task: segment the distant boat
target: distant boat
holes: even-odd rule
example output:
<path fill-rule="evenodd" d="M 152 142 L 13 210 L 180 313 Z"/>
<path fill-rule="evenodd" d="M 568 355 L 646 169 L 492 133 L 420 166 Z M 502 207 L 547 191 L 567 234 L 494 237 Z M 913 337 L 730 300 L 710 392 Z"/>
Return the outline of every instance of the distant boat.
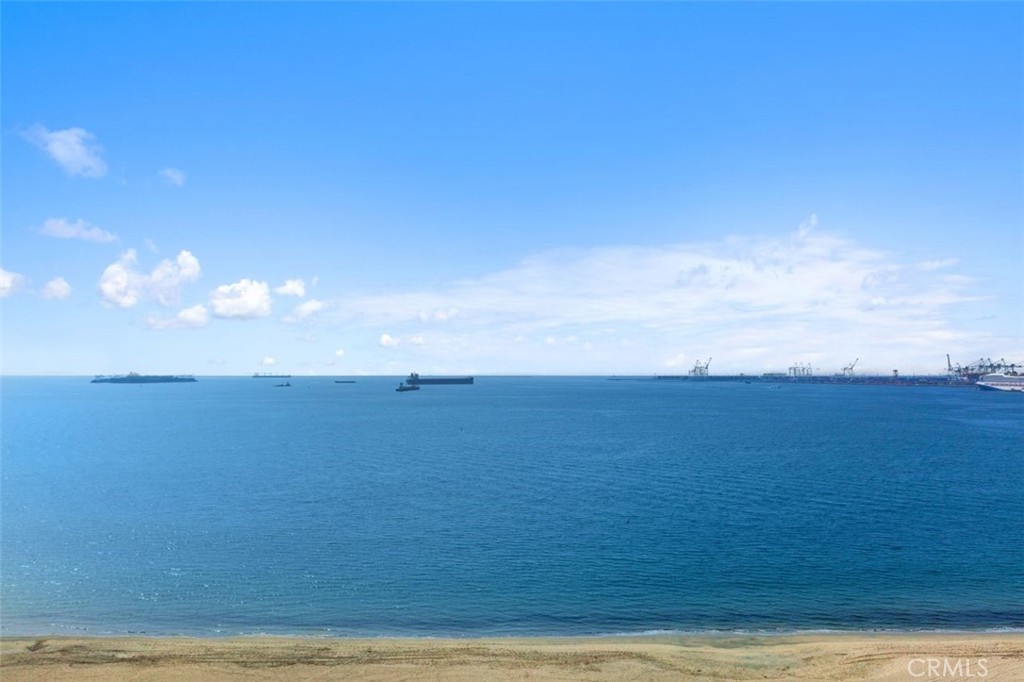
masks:
<path fill-rule="evenodd" d="M 996 373 L 990 373 L 980 377 L 976 383 L 978 387 L 984 390 L 992 390 L 1010 392 L 1024 392 L 1024 376 L 1016 374 Z"/>
<path fill-rule="evenodd" d="M 396 389 L 395 388 L 396 392 L 400 392 L 417 391 L 421 388 L 417 385 L 408 385 L 400 383 Z"/>
<path fill-rule="evenodd" d="M 282 374 L 260 373 L 254 373 L 252 378 L 282 379 L 291 378 L 291 374 Z"/>
<path fill-rule="evenodd" d="M 276 384 L 275 387 L 289 387 L 291 386 L 290 382 L 284 382 L 286 383 Z"/>
<path fill-rule="evenodd" d="M 335 380 L 334 383 L 339 384 L 353 384 L 357 382 L 354 380 Z"/>
<path fill-rule="evenodd" d="M 197 381 L 195 377 L 191 375 L 144 375 L 133 372 L 123 375 L 97 375 L 90 383 L 136 384 L 161 383 L 172 383 L 193 382 Z"/>
<path fill-rule="evenodd" d="M 474 377 L 470 376 L 458 377 L 422 377 L 416 372 L 410 374 L 405 383 L 411 386 L 426 385 L 445 385 L 460 384 L 462 385 L 474 383 Z"/>

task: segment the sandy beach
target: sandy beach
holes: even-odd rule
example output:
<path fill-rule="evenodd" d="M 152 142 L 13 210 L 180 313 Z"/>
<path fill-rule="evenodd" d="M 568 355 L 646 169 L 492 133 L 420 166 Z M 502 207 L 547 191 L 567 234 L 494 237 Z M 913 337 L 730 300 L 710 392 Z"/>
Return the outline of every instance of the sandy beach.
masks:
<path fill-rule="evenodd" d="M 1001 634 L 881 634 L 790 636 L 668 636 L 644 637 L 476 639 L 184 638 L 5 638 L 0 645 L 0 676 L 4 682 L 82 680 L 195 680 L 201 682 L 236 680 L 477 681 L 481 680 L 584 681 L 775 680 L 853 681 L 868 680 L 1024 680 L 1024 633 Z"/>

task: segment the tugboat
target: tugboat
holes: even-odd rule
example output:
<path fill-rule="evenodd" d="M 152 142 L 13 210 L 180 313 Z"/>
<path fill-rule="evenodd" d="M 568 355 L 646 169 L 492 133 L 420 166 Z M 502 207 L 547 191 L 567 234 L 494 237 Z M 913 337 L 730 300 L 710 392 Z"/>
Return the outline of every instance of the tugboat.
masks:
<path fill-rule="evenodd" d="M 421 389 L 418 385 L 408 385 L 400 383 L 396 389 L 395 388 L 396 392 L 401 392 L 416 391 Z"/>

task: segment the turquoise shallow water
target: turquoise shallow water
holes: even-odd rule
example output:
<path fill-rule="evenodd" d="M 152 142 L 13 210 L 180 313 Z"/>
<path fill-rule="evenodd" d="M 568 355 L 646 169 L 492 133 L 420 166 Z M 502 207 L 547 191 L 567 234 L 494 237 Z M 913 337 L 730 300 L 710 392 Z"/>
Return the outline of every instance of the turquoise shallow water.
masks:
<path fill-rule="evenodd" d="M 4 634 L 80 633 L 103 634 L 566 635 L 657 631 L 867 629 L 977 629 L 1024 628 L 1024 399 L 968 389 L 618 381 L 595 378 L 478 378 L 476 385 L 427 387 L 416 393 L 395 394 L 398 379 L 358 378 L 354 385 L 294 376 L 288 389 L 265 380 L 202 377 L 195 384 L 93 385 L 83 378 L 6 378 L 2 380 L 2 514 L 0 518 L 0 622 Z"/>

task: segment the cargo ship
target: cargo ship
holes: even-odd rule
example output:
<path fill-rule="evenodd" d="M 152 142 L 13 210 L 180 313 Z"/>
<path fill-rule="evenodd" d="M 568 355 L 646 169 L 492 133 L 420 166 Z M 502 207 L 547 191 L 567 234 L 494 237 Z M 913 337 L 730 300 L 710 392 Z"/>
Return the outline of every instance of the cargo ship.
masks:
<path fill-rule="evenodd" d="M 252 378 L 275 379 L 286 379 L 291 378 L 291 374 L 257 373 L 254 373 Z"/>
<path fill-rule="evenodd" d="M 417 373 L 413 372 L 409 376 L 405 381 L 409 386 L 426 385 L 431 385 L 474 384 L 474 377 L 470 376 L 458 377 L 422 377 Z"/>
<path fill-rule="evenodd" d="M 1024 392 L 1024 376 L 1015 374 L 999 373 L 990 373 L 980 377 L 976 383 L 979 388 L 986 390 L 992 390 L 1012 392 Z"/>
<path fill-rule="evenodd" d="M 197 381 L 195 377 L 191 375 L 144 375 L 133 372 L 123 375 L 97 375 L 90 383 L 138 384 L 161 383 L 172 383 L 193 382 Z"/>

